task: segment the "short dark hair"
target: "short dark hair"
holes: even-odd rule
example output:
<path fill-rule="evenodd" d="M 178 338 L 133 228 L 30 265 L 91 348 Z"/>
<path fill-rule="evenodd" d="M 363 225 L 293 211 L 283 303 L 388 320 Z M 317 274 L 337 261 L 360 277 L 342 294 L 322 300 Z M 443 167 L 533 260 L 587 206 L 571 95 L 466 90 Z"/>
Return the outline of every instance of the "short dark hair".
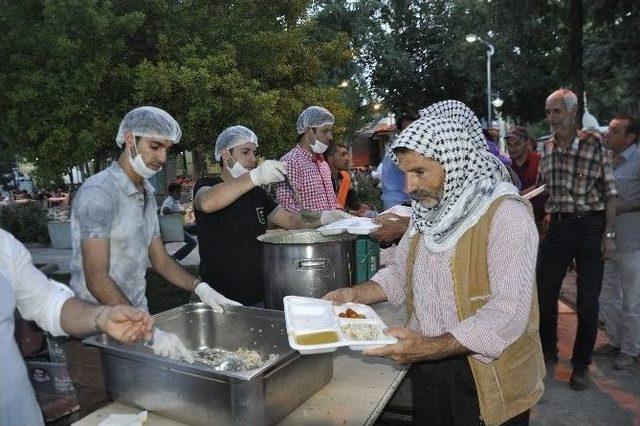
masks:
<path fill-rule="evenodd" d="M 182 185 L 179 183 L 175 182 L 170 184 L 169 184 L 167 189 L 168 193 L 174 193 L 172 192 L 182 191 Z"/>
<path fill-rule="evenodd" d="M 408 120 L 412 122 L 418 119 L 417 115 L 413 113 L 400 113 L 396 115 L 396 120 L 395 122 L 397 130 L 404 130 L 401 127 L 403 121 Z"/>
<path fill-rule="evenodd" d="M 335 155 L 336 152 L 338 148 L 343 148 L 348 150 L 348 148 L 346 144 L 333 142 L 328 147 L 324 154 L 325 159 L 328 159 L 328 157 Z"/>
<path fill-rule="evenodd" d="M 633 116 L 626 114 L 616 114 L 611 120 L 625 120 L 627 123 L 626 132 L 627 134 L 631 133 L 636 135 L 634 141 L 635 143 L 640 135 L 640 123 Z"/>

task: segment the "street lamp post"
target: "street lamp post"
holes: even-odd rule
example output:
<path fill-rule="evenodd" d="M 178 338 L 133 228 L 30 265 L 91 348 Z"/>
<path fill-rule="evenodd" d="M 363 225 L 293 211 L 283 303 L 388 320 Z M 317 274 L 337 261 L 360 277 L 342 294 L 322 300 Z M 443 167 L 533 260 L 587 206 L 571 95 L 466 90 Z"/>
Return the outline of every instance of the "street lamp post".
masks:
<path fill-rule="evenodd" d="M 491 125 L 491 85 L 491 56 L 493 56 L 495 52 L 494 46 L 475 34 L 468 34 L 466 37 L 466 41 L 470 43 L 477 41 L 479 41 L 486 45 L 487 49 L 487 60 L 486 64 L 487 70 L 487 128 Z"/>

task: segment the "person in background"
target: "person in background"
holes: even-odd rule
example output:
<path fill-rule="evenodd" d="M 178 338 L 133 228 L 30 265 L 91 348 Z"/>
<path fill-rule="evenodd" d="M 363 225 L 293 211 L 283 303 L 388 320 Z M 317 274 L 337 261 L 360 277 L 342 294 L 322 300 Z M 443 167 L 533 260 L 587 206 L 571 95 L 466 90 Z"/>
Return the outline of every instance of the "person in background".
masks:
<path fill-rule="evenodd" d="M 335 120 L 332 114 L 325 108 L 318 106 L 311 106 L 304 110 L 299 116 L 296 123 L 298 138 L 296 146 L 279 160 L 286 164 L 286 170 L 288 177 L 288 182 L 279 182 L 276 186 L 276 196 L 278 203 L 288 211 L 295 212 L 306 210 L 313 212 L 319 212 L 340 209 L 332 184 L 330 168 L 322 155 L 333 142 L 333 125 Z"/>
<path fill-rule="evenodd" d="M 166 160 L 167 152 L 181 137 L 180 125 L 165 111 L 148 105 L 130 110 L 121 121 L 115 142 L 122 150 L 117 160 L 106 169 L 92 176 L 82 184 L 72 205 L 71 221 L 72 251 L 70 266 L 70 286 L 79 298 L 88 302 L 109 305 L 129 305 L 148 311 L 146 293 L 146 274 L 148 260 L 157 273 L 177 287 L 195 293 L 212 309 L 219 312 L 223 311 L 222 305 L 239 305 L 234 301 L 228 299 L 186 271 L 168 255 L 160 235 L 156 201 L 153 186 L 146 180 L 160 171 Z M 100 356 L 98 349 L 84 346 L 80 341 L 70 339 L 66 346 L 70 375 L 78 392 L 81 408 L 88 409 L 106 400 Z M 166 347 L 172 342 L 176 343 L 175 336 L 155 329 L 153 340 L 156 347 Z"/>
<path fill-rule="evenodd" d="M 540 159 L 540 155 L 535 152 L 530 151 L 527 147 L 527 142 L 530 138 L 527 129 L 521 126 L 512 126 L 507 136 L 507 149 L 512 162 L 511 167 L 520 180 L 521 186 L 521 194 L 525 194 L 535 189 Z M 544 204 L 546 199 L 545 195 L 541 194 L 530 200 L 533 206 L 536 223 L 540 222 L 544 216 Z"/>
<path fill-rule="evenodd" d="M 602 284 L 604 261 L 611 259 L 616 249 L 615 217 L 617 191 L 609 157 L 605 152 L 601 141 L 596 135 L 578 130 L 576 120 L 579 98 L 569 89 L 558 89 L 548 96 L 545 105 L 546 118 L 551 127 L 552 135 L 546 145 L 540 161 L 538 185 L 546 184 L 548 193 L 543 224 L 546 234 L 540 245 L 537 279 L 540 308 L 540 335 L 545 358 L 549 364 L 557 361 L 558 298 L 562 283 L 571 262 L 575 258 L 577 274 L 577 303 L 578 327 L 571 360 L 573 367 L 570 379 L 570 387 L 577 391 L 585 390 L 590 382 L 588 369 L 597 334 L 599 305 L 598 300 Z"/>
<path fill-rule="evenodd" d="M 614 231 L 616 243 L 616 251 L 612 258 L 605 262 L 603 283 L 600 298 L 600 312 L 610 342 L 593 350 L 598 354 L 616 354 L 613 363 L 614 368 L 624 370 L 633 367 L 640 352 L 640 151 L 637 146 L 640 129 L 637 119 L 627 115 L 616 115 L 611 121 L 604 140 L 612 155 L 613 172 L 618 193 Z"/>
<path fill-rule="evenodd" d="M 178 183 L 171 183 L 167 190 L 168 194 L 162 204 L 160 211 L 160 215 L 179 214 L 183 215 L 187 212 L 183 211 L 178 203 L 181 198 L 182 192 L 182 185 Z M 179 261 L 185 258 L 197 245 L 196 241 L 187 231 L 186 227 L 184 227 L 183 232 L 185 244 L 171 256 L 175 260 Z"/>
<path fill-rule="evenodd" d="M 407 189 L 413 198 L 411 227 L 399 243 L 394 262 L 376 273 L 370 281 L 328 293 L 325 298 L 338 303 L 355 302 L 370 304 L 387 299 L 394 305 L 406 304 L 408 321 L 407 327 L 389 328 L 388 333 L 398 338 L 398 343 L 364 351 L 365 355 L 388 357 L 401 364 L 411 364 L 413 394 L 414 424 L 423 425 L 528 424 L 529 412 L 543 394 L 544 365 L 537 327 L 537 303 L 535 295 L 535 265 L 538 237 L 529 203 L 520 197 L 499 162 L 488 152 L 479 127 L 477 134 L 468 132 L 461 103 L 452 107 L 454 114 L 443 116 L 434 112 L 412 123 L 391 146 L 396 161 L 407 177 Z"/>
<path fill-rule="evenodd" d="M 381 180 L 383 208 L 387 210 L 397 205 L 403 205 L 408 206 L 411 202 L 411 197 L 406 191 L 406 180 L 405 175 L 394 161 L 389 148 L 383 157 L 382 165 Z M 392 213 L 386 213 L 374 219 L 374 222 L 382 226 L 374 231 L 371 236 L 381 243 L 381 248 L 386 248 L 398 243 L 408 228 L 409 222 L 409 218 Z M 416 114 L 399 114 L 396 119 L 396 128 L 399 134 L 413 122 L 417 119 Z"/>
<path fill-rule="evenodd" d="M 268 194 L 262 186 L 283 181 L 286 171 L 285 164 L 275 160 L 267 160 L 257 166 L 256 154 L 258 139 L 253 131 L 244 126 L 237 125 L 226 128 L 217 138 L 214 150 L 215 159 L 221 162 L 221 177 L 199 179 L 194 186 L 194 203 L 200 255 L 200 277 L 213 284 L 215 288 L 246 305 L 263 305 L 264 289 L 262 245 L 256 238 L 265 233 L 269 224 L 287 229 L 314 228 L 350 216 L 344 212 L 337 210 L 322 212 L 313 217 L 291 212 L 279 206 Z"/>
<path fill-rule="evenodd" d="M 325 159 L 331 170 L 333 188 L 336 193 L 337 200 L 342 209 L 353 215 L 360 216 L 364 216 L 372 210 L 368 205 L 360 202 L 357 195 L 351 183 L 351 177 L 349 172 L 350 164 L 350 158 L 347 146 L 341 143 L 333 142 L 329 147 L 324 154 Z"/>
<path fill-rule="evenodd" d="M 14 312 L 16 307 L 23 318 L 35 321 L 41 328 L 55 336 L 70 335 L 81 337 L 104 332 L 124 343 L 132 343 L 138 340 L 151 339 L 153 319 L 147 312 L 128 306 L 100 306 L 82 301 L 74 297 L 73 291 L 63 284 L 49 279 L 33 265 L 30 253 L 14 236 L 0 228 L 0 359 L 2 363 L 0 370 L 0 425 L 5 426 L 34 425 L 45 425 L 41 413 L 14 335 Z"/>
<path fill-rule="evenodd" d="M 383 204 L 383 209 L 387 210 L 396 205 L 410 205 L 411 199 L 405 188 L 405 178 L 404 174 L 393 161 L 389 150 L 386 151 L 382 163 L 382 171 L 380 179 L 382 186 L 382 192 L 381 196 Z M 400 133 L 417 118 L 414 114 L 399 114 L 396 119 L 396 128 L 398 133 Z"/>

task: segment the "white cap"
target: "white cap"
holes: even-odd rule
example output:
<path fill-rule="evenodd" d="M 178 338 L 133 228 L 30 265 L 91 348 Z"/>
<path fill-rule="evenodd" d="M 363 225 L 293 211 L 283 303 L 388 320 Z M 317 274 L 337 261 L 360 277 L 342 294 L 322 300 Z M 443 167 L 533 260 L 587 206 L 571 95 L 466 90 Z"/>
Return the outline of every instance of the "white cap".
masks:
<path fill-rule="evenodd" d="M 250 129 L 241 125 L 235 125 L 227 128 L 217 137 L 214 152 L 216 161 L 220 161 L 222 151 L 226 149 L 229 150 L 239 145 L 246 143 L 251 143 L 258 147 L 258 140 L 256 134 Z"/>
<path fill-rule="evenodd" d="M 312 127 L 316 128 L 326 124 L 334 124 L 335 120 L 334 116 L 325 108 L 318 106 L 311 106 L 304 110 L 299 116 L 296 123 L 297 134 L 303 134 L 307 128 Z"/>
<path fill-rule="evenodd" d="M 123 146 L 125 139 L 125 132 L 129 131 L 133 132 L 135 136 L 144 137 L 157 138 L 161 140 L 170 140 L 175 144 L 179 142 L 182 134 L 179 124 L 170 114 L 163 110 L 152 106 L 143 106 L 134 109 L 127 113 L 120 124 L 116 140 L 119 147 Z"/>

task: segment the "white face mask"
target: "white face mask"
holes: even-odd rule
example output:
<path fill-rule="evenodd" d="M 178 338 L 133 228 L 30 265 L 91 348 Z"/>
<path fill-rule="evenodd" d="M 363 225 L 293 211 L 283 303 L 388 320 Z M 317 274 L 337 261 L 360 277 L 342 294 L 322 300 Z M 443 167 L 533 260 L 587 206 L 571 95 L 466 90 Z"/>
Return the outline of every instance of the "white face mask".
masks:
<path fill-rule="evenodd" d="M 132 167 L 137 174 L 142 177 L 147 179 L 151 177 L 161 170 L 162 168 L 157 169 L 153 169 L 147 166 L 141 156 L 137 149 L 136 138 L 134 134 L 134 142 L 133 144 L 136 149 L 136 155 L 134 158 L 129 148 L 129 162 Z"/>
<path fill-rule="evenodd" d="M 323 154 L 327 149 L 328 147 L 329 146 L 319 141 L 314 135 L 313 141 L 310 141 L 310 146 L 313 151 L 317 154 Z"/>
<path fill-rule="evenodd" d="M 231 168 L 227 167 L 229 171 L 233 178 L 237 178 L 243 175 L 249 171 L 248 169 L 247 169 L 238 161 L 229 154 L 231 159 L 233 159 L 234 163 L 234 164 Z"/>

